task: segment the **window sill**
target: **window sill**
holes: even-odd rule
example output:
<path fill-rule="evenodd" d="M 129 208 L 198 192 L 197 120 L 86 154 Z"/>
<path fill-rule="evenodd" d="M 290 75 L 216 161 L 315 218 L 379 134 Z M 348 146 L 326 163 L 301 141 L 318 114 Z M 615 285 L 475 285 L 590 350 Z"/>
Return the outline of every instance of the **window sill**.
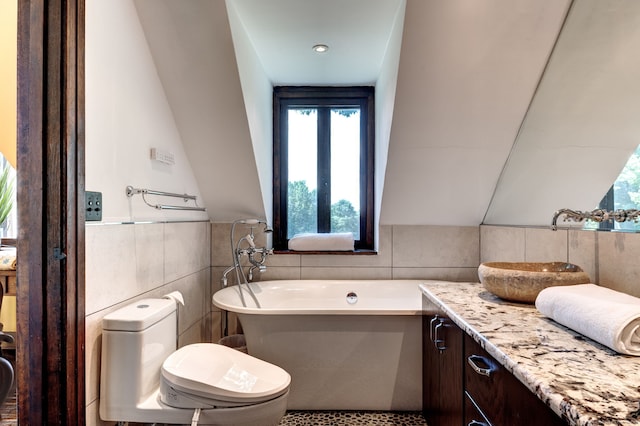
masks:
<path fill-rule="evenodd" d="M 282 254 L 286 255 L 290 254 L 309 255 L 364 255 L 378 255 L 376 250 L 357 249 L 353 251 L 306 251 L 284 250 L 274 250 L 273 254 Z"/>

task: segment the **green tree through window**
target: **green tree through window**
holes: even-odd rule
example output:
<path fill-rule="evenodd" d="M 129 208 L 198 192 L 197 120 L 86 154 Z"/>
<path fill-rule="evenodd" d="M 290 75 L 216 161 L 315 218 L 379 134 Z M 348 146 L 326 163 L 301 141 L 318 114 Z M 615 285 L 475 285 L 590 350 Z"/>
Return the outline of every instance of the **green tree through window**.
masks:
<path fill-rule="evenodd" d="M 597 207 L 607 210 L 617 210 L 621 209 L 626 210 L 633 209 L 640 210 L 640 147 L 639 145 L 630 157 L 622 171 L 610 189 Z M 586 229 L 620 229 L 625 230 L 640 231 L 640 223 L 628 222 L 619 223 L 603 222 L 600 223 L 587 221 L 584 227 Z"/>
<path fill-rule="evenodd" d="M 317 229 L 316 200 L 316 190 L 309 190 L 305 181 L 296 181 L 294 182 L 289 182 L 288 191 L 288 223 L 290 235 L 313 232 Z M 331 228 L 332 232 L 351 232 L 359 227 L 359 213 L 348 200 L 342 199 L 331 205 Z"/>
<path fill-rule="evenodd" d="M 289 182 L 288 191 L 288 223 L 290 236 L 301 233 L 315 232 L 317 228 L 317 222 L 316 207 L 317 201 L 316 190 L 310 191 L 304 181 L 297 181 L 293 182 Z"/>

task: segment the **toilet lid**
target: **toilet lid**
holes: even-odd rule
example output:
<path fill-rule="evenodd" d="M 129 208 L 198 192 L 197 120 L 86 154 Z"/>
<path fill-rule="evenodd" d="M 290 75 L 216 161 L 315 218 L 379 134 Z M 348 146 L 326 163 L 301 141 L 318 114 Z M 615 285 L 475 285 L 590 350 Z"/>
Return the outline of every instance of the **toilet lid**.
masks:
<path fill-rule="evenodd" d="M 276 397 L 284 393 L 288 390 L 291 378 L 287 372 L 281 368 L 254 357 L 222 345 L 209 343 L 201 343 L 184 346 L 173 353 L 163 362 L 161 377 L 175 389 L 214 400 L 242 403 L 251 403 L 265 401 Z"/>

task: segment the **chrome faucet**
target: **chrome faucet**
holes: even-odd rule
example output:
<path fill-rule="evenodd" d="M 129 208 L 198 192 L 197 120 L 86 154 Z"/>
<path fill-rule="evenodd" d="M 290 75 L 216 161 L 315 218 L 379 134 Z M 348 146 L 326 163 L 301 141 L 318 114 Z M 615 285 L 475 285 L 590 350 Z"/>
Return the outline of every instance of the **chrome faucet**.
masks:
<path fill-rule="evenodd" d="M 256 268 L 261 272 L 267 271 L 265 263 L 267 256 L 273 254 L 273 250 L 265 247 L 256 247 L 254 236 L 254 229 L 259 225 L 264 225 L 263 233 L 270 233 L 272 232 L 266 221 L 257 219 L 242 219 L 234 221 L 231 228 L 230 237 L 233 265 L 224 270 L 221 281 L 223 288 L 228 285 L 227 275 L 232 271 L 235 271 L 240 296 L 243 306 L 246 306 L 242 286 L 245 286 L 249 294 L 254 300 L 257 307 L 261 307 L 249 283 L 253 278 L 253 272 Z M 236 241 L 235 238 L 235 229 L 238 224 L 246 225 L 250 228 L 248 233 Z M 246 255 L 251 266 L 250 267 L 247 275 L 241 263 L 241 258 Z"/>
<path fill-rule="evenodd" d="M 228 283 L 227 275 L 236 268 L 236 265 L 235 264 L 231 266 L 227 268 L 226 268 L 223 274 L 221 281 L 222 287 L 227 287 Z"/>
<path fill-rule="evenodd" d="M 554 213 L 550 230 L 557 231 L 557 221 L 560 216 L 565 216 L 564 221 L 570 221 L 581 222 L 585 220 L 590 220 L 595 222 L 612 221 L 621 222 L 632 221 L 637 223 L 640 218 L 640 210 L 632 209 L 625 210 L 621 209 L 613 211 L 609 211 L 602 209 L 596 209 L 592 211 L 579 211 L 564 208 L 559 210 Z"/>

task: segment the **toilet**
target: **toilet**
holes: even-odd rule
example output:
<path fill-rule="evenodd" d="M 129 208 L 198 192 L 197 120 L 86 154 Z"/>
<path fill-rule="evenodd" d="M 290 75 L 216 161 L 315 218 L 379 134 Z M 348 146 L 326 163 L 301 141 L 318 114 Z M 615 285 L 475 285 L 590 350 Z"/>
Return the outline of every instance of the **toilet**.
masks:
<path fill-rule="evenodd" d="M 191 344 L 177 349 L 177 316 L 175 299 L 144 299 L 121 308 L 105 316 L 102 323 L 102 359 L 100 389 L 100 417 L 106 421 L 127 421 L 131 422 L 206 425 L 277 425 L 285 412 L 291 379 L 289 374 L 279 367 L 223 345 L 208 343 Z"/>

